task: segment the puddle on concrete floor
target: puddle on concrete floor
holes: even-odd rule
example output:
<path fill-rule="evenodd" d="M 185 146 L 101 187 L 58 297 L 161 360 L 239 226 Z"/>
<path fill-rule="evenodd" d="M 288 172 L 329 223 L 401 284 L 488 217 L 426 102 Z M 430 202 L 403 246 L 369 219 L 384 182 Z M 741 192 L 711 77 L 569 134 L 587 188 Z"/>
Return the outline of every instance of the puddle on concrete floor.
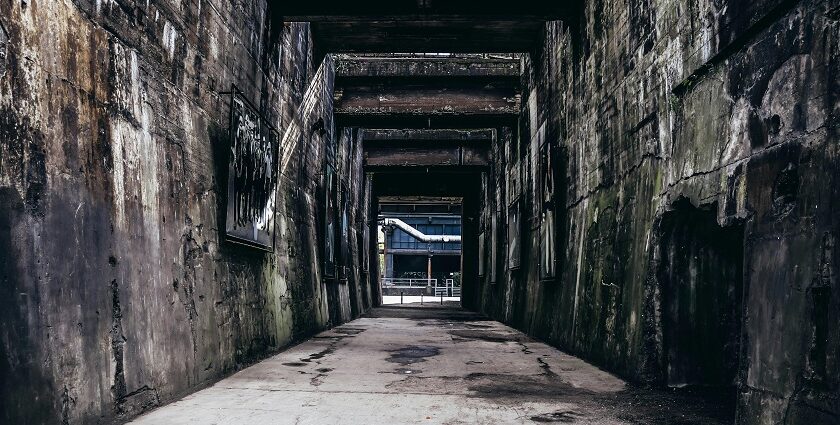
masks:
<path fill-rule="evenodd" d="M 386 360 L 393 363 L 398 363 L 404 366 L 411 364 L 425 361 L 425 358 L 440 355 L 440 348 L 432 346 L 408 346 L 394 350 L 386 350 L 392 354 Z"/>

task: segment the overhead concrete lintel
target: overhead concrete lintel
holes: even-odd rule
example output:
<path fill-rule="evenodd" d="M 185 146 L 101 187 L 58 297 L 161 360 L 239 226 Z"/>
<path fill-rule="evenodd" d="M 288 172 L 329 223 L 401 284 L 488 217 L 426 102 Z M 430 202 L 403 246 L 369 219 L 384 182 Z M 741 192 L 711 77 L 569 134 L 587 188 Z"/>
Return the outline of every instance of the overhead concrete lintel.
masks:
<path fill-rule="evenodd" d="M 336 115 L 348 114 L 353 115 L 512 115 L 518 115 L 520 108 L 521 96 L 515 88 L 486 86 L 479 87 L 361 87 L 337 87 L 334 96 L 334 110 Z"/>
<path fill-rule="evenodd" d="M 361 138 L 363 142 L 452 142 L 456 143 L 463 142 L 469 142 L 490 143 L 494 138 L 495 133 L 493 129 L 473 129 L 469 130 L 453 129 L 366 129 L 362 131 Z"/>
<path fill-rule="evenodd" d="M 335 127 L 384 128 L 425 129 L 480 129 L 492 127 L 516 127 L 518 115 L 514 114 L 395 114 L 356 114 L 342 113 L 335 115 Z"/>
<path fill-rule="evenodd" d="M 369 167 L 461 167 L 465 166 L 474 167 L 487 167 L 490 163 L 490 155 L 488 147 L 450 146 L 440 147 L 406 147 L 400 148 L 386 147 L 364 148 L 364 166 Z"/>
<path fill-rule="evenodd" d="M 413 78 L 434 77 L 499 77 L 520 78 L 520 60 L 515 58 L 445 57 L 441 58 L 427 57 L 349 57 L 345 55 L 341 55 L 336 58 L 335 65 L 336 78 L 395 77 L 409 77 Z"/>
<path fill-rule="evenodd" d="M 579 1 L 571 0 L 548 2 L 541 0 L 522 0 L 518 1 L 500 0 L 487 0 L 479 4 L 470 0 L 449 0 L 441 1 L 421 0 L 366 0 L 349 2 L 345 0 L 326 0 L 319 2 L 285 2 L 272 8 L 273 13 L 287 21 L 327 22 L 353 20 L 415 20 L 420 19 L 453 20 L 499 18 L 543 21 L 557 19 L 567 15 Z"/>

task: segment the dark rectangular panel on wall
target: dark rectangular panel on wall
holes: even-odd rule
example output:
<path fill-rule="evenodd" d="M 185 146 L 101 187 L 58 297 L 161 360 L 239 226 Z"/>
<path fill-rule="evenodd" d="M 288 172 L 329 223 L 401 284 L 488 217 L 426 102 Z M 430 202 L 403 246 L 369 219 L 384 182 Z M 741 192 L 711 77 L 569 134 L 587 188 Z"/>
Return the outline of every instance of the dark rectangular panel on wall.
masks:
<path fill-rule="evenodd" d="M 350 268 L 350 252 L 349 237 L 350 233 L 349 196 L 349 190 L 347 184 L 342 182 L 341 186 L 340 217 L 340 238 L 339 242 L 340 256 L 340 262 L 341 266 L 339 272 L 339 281 L 342 283 L 347 283 L 349 278 Z"/>
<path fill-rule="evenodd" d="M 540 236 L 540 281 L 553 280 L 557 274 L 557 268 L 559 248 L 558 244 L 559 238 L 557 226 L 558 211 L 557 213 L 558 201 L 557 184 L 560 178 L 559 173 L 559 150 L 548 141 L 546 141 L 540 145 L 540 162 L 539 201 L 541 209 Z"/>
<path fill-rule="evenodd" d="M 540 229 L 540 281 L 546 281 L 554 279 L 556 275 L 556 245 L 554 212 L 551 210 L 547 210 L 543 213 L 543 217 Z"/>
<path fill-rule="evenodd" d="M 257 111 L 257 110 L 234 86 L 231 91 L 230 112 L 230 152 L 228 182 L 228 196 L 225 233 L 228 240 L 267 250 L 273 250 L 275 239 L 275 214 L 278 180 L 279 134 Z"/>
<path fill-rule="evenodd" d="M 479 254 L 478 259 L 478 273 L 479 277 L 484 277 L 486 273 L 485 268 L 485 248 L 486 244 L 485 239 L 485 232 L 480 232 L 478 240 L 478 250 Z"/>
<path fill-rule="evenodd" d="M 507 268 L 513 270 L 521 268 L 521 239 L 522 217 L 522 206 L 521 197 L 514 200 L 508 207 L 507 238 Z"/>
<path fill-rule="evenodd" d="M 370 247 L 371 237 L 371 226 L 367 223 L 362 223 L 361 225 L 363 229 L 363 240 L 362 249 L 360 250 L 362 261 L 361 259 L 363 273 L 368 273 L 370 270 L 370 253 L 368 247 Z M 372 188 L 372 181 L 369 175 L 365 175 L 364 180 L 364 186 L 365 194 L 362 198 L 364 203 L 362 207 L 363 211 L 362 217 L 371 217 L 370 199 Z"/>
<path fill-rule="evenodd" d="M 506 152 L 505 153 L 506 162 L 505 163 L 505 177 L 504 181 L 506 185 L 505 192 L 508 202 L 511 202 L 514 198 L 520 194 L 521 185 L 520 178 L 518 136 L 512 132 L 510 128 L 505 128 L 500 131 Z"/>
<path fill-rule="evenodd" d="M 335 169 L 330 163 L 326 167 L 325 179 L 324 222 L 324 276 L 327 278 L 336 278 L 337 261 L 337 249 L 336 245 L 337 233 L 337 197 L 338 181 Z"/>
<path fill-rule="evenodd" d="M 530 229 L 536 229 L 542 221 L 543 201 L 540 197 L 542 192 L 542 177 L 544 170 L 541 156 L 542 148 L 546 141 L 545 134 L 546 127 L 544 121 L 531 137 L 531 142 L 528 148 L 528 168 L 527 181 L 530 187 L 531 201 L 529 207 L 527 221 Z"/>
<path fill-rule="evenodd" d="M 498 259 L 498 248 L 500 241 L 498 235 L 498 218 L 501 214 L 501 211 L 497 211 L 491 218 L 491 232 L 490 241 L 491 245 L 490 250 L 490 260 L 489 265 L 490 283 L 494 285 L 497 281 Z"/>

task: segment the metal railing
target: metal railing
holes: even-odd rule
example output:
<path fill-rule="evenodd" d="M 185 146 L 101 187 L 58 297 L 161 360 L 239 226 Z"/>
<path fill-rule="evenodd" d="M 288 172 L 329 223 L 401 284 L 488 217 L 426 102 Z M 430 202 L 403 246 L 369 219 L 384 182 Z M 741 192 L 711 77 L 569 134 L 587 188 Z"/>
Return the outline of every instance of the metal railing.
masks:
<path fill-rule="evenodd" d="M 444 296 L 461 297 L 461 289 L 460 285 L 455 285 L 454 279 L 444 279 L 441 285 L 438 287 L 438 279 L 416 278 L 382 278 L 382 286 L 393 288 L 432 288 L 435 297 Z"/>
<path fill-rule="evenodd" d="M 409 287 L 437 287 L 443 288 L 460 287 L 455 285 L 454 279 L 444 279 L 443 284 L 438 286 L 438 279 L 434 278 L 430 279 L 426 278 L 386 278 L 382 278 L 382 286 Z"/>
<path fill-rule="evenodd" d="M 420 287 L 437 286 L 437 279 L 417 278 L 382 278 L 382 286 L 401 287 Z"/>

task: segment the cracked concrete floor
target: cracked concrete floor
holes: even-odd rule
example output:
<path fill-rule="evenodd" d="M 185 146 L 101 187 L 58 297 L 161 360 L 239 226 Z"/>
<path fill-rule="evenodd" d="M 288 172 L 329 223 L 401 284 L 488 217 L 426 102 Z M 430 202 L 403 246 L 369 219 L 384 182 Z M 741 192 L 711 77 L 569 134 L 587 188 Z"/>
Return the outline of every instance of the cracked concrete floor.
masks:
<path fill-rule="evenodd" d="M 599 424 L 732 424 L 731 407 L 719 401 L 727 395 L 676 393 L 670 391 L 633 388 L 614 376 L 510 328 L 452 306 L 407 305 L 377 308 L 364 317 L 325 332 L 202 390 L 136 419 L 135 424 L 421 424 L 564 423 Z"/>

